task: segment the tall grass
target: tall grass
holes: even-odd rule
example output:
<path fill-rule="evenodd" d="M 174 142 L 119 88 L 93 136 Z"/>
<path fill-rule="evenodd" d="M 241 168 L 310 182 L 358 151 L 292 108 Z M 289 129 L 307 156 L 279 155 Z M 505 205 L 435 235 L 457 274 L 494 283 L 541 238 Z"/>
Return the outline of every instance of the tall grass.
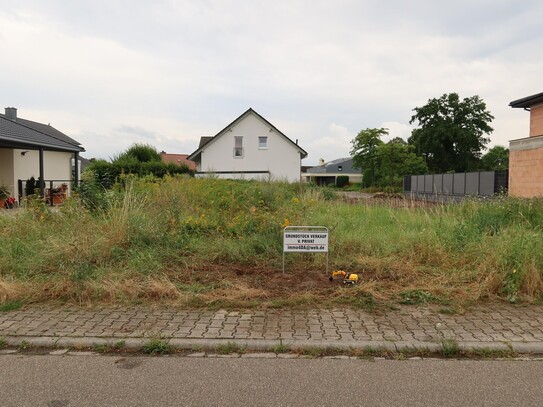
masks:
<path fill-rule="evenodd" d="M 35 200 L 14 216 L 0 215 L 0 304 L 10 301 L 67 301 L 80 303 L 169 301 L 183 305 L 236 304 L 253 306 L 266 303 L 310 303 L 314 301 L 324 304 L 331 298 L 342 304 L 372 304 L 375 299 L 387 301 L 425 300 L 442 303 L 500 298 L 513 302 L 538 300 L 543 290 L 543 201 L 501 198 L 489 201 L 470 201 L 453 205 L 440 205 L 418 208 L 408 202 L 396 205 L 349 204 L 336 199 L 328 191 L 304 185 L 174 177 L 163 179 L 127 179 L 101 197 L 102 205 L 88 209 L 83 201 L 74 197 L 56 212 Z M 292 280 L 280 280 L 282 256 L 282 227 L 289 225 L 326 225 L 330 230 L 330 267 L 359 273 L 363 283 L 349 294 L 330 286 L 295 285 Z M 292 274 L 306 279 L 306 270 L 324 269 L 325 256 L 293 254 L 286 258 Z M 273 276 L 278 278 L 276 287 L 268 282 Z"/>

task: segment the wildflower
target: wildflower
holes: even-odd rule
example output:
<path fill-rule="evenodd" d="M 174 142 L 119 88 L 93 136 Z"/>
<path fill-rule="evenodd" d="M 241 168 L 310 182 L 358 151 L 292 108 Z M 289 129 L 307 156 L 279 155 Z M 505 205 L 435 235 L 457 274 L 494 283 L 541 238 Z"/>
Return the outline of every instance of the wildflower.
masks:
<path fill-rule="evenodd" d="M 283 228 L 290 226 L 291 224 L 290 220 L 287 218 L 286 217 L 282 225 Z"/>

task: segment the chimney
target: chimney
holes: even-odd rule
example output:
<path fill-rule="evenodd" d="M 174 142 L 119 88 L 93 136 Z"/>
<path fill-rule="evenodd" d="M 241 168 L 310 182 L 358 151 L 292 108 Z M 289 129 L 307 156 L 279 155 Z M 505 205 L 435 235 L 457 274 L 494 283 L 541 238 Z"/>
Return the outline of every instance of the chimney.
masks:
<path fill-rule="evenodd" d="M 319 161 L 319 165 L 321 166 L 325 164 L 325 162 L 323 158 L 320 158 Z"/>
<path fill-rule="evenodd" d="M 5 117 L 10 120 L 15 121 L 17 120 L 17 109 L 13 107 L 6 107 L 5 110 Z"/>

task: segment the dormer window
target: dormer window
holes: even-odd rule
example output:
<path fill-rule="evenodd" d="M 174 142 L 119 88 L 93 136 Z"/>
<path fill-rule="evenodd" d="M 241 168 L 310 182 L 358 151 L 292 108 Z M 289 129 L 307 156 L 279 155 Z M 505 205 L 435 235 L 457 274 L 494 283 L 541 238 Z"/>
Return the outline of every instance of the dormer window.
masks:
<path fill-rule="evenodd" d="M 341 172 L 342 171 L 342 167 L 340 164 L 338 167 L 338 172 Z"/>
<path fill-rule="evenodd" d="M 261 149 L 267 149 L 268 147 L 268 137 L 266 136 L 259 136 L 258 139 L 258 148 Z"/>

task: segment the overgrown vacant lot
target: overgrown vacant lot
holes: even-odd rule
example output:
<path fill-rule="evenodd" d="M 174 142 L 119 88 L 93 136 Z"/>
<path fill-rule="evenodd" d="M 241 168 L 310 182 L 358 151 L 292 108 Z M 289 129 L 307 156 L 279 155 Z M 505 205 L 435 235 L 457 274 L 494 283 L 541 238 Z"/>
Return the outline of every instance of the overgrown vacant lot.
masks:
<path fill-rule="evenodd" d="M 407 200 L 390 206 L 385 200 L 378 204 L 342 202 L 333 192 L 309 186 L 210 179 L 169 178 L 164 180 L 126 180 L 112 191 L 92 196 L 93 210 L 81 200 L 73 199 L 53 213 L 42 203 L 34 202 L 16 213 L 5 211 L 0 217 L 0 304 L 55 302 L 89 305 L 108 304 L 166 304 L 184 307 L 311 307 L 332 306 L 373 307 L 398 303 L 432 303 L 453 307 L 485 301 L 535 302 L 543 291 L 543 200 L 524 201 L 502 198 L 487 202 L 472 201 L 457 205 L 433 205 L 423 208 Z M 322 225 L 330 228 L 330 269 L 359 273 L 361 283 L 351 288 L 327 281 L 325 255 L 292 253 L 286 256 L 286 273 L 282 275 L 282 227 L 288 225 Z"/>

